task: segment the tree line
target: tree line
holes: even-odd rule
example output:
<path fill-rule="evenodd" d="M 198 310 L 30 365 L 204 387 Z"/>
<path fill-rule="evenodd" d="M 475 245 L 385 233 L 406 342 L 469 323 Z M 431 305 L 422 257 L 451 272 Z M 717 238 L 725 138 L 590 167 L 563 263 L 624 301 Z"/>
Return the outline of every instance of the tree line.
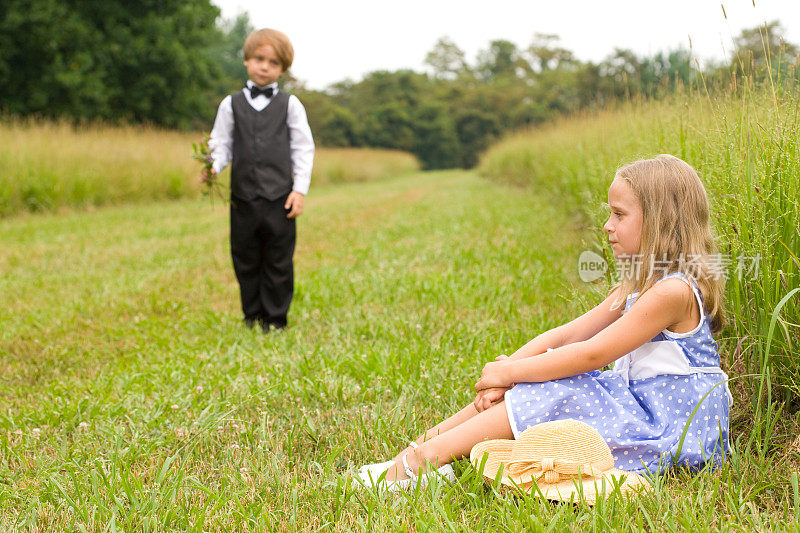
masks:
<path fill-rule="evenodd" d="M 322 90 L 310 90 L 289 75 L 281 83 L 304 102 L 317 143 L 326 146 L 391 148 L 413 152 L 427 168 L 469 167 L 475 165 L 481 152 L 506 131 L 537 124 L 579 110 L 605 106 L 622 99 L 658 97 L 698 83 L 723 85 L 765 63 L 782 76 L 797 78 L 797 46 L 783 41 L 781 25 L 776 22 L 741 32 L 731 59 L 699 70 L 689 50 L 683 48 L 642 56 L 620 48 L 598 63 L 580 61 L 551 34 L 535 34 L 529 46 L 522 48 L 507 40 L 492 40 L 471 64 L 457 44 L 443 36 L 426 56 L 427 73 L 408 70 L 372 72 L 359 81 L 342 81 Z M 246 13 L 230 20 L 220 18 L 220 10 L 208 0 L 65 0 L 5 0 L 0 19 L 0 110 L 4 115 L 70 119 L 77 122 L 96 121 L 153 124 L 170 128 L 209 129 L 220 98 L 241 87 L 246 78 L 240 48 L 252 25 Z"/>
<path fill-rule="evenodd" d="M 744 30 L 736 40 L 735 50 L 729 60 L 699 68 L 690 51 L 683 48 L 642 56 L 628 50 L 616 49 L 602 62 L 583 62 L 562 46 L 557 35 L 536 33 L 531 43 L 525 50 L 506 40 L 495 40 L 479 53 L 476 62 L 469 64 L 462 49 L 446 37 L 441 38 L 427 55 L 425 62 L 431 73 L 422 73 L 409 70 L 372 72 L 357 82 L 340 82 L 323 91 L 308 91 L 299 86 L 293 88 L 307 106 L 315 135 L 323 144 L 338 146 L 373 146 L 406 150 L 415 153 L 426 168 L 469 167 L 476 163 L 481 152 L 507 131 L 531 126 L 580 110 L 604 107 L 619 101 L 637 98 L 656 98 L 698 85 L 713 90 L 731 85 L 735 79 L 769 72 L 764 66 L 769 64 L 774 77 L 798 79 L 798 47 L 782 39 L 783 29 L 777 21 L 762 27 Z"/>

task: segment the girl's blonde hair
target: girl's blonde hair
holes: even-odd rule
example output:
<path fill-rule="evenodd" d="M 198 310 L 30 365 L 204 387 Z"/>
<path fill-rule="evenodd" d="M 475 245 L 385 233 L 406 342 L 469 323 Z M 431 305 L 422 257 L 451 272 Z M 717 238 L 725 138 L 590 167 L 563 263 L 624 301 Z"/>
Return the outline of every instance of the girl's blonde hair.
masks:
<path fill-rule="evenodd" d="M 674 156 L 664 154 L 651 159 L 638 160 L 622 167 L 616 173 L 615 178 L 628 183 L 640 203 L 643 215 L 641 239 L 639 253 L 630 266 L 621 273 L 621 282 L 614 287 L 620 287 L 620 297 L 615 306 L 622 306 L 630 294 L 647 292 L 664 274 L 681 272 L 697 284 L 703 297 L 705 311 L 710 317 L 712 331 L 716 333 L 722 328 L 725 318 L 722 304 L 725 279 L 721 272 L 710 223 L 710 209 L 705 189 L 697 173 L 689 164 Z"/>

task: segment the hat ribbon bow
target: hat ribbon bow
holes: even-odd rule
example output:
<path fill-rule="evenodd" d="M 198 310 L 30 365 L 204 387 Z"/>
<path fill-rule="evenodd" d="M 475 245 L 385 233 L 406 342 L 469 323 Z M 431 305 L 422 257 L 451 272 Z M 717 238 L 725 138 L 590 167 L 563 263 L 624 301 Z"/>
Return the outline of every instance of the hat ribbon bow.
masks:
<path fill-rule="evenodd" d="M 508 461 L 507 471 L 516 477 L 529 477 L 537 482 L 541 480 L 548 484 L 556 483 L 577 476 L 594 475 L 613 467 L 613 459 L 608 466 L 605 461 L 590 464 L 583 464 L 558 460 L 557 458 L 545 456 L 535 456 L 527 460 Z"/>

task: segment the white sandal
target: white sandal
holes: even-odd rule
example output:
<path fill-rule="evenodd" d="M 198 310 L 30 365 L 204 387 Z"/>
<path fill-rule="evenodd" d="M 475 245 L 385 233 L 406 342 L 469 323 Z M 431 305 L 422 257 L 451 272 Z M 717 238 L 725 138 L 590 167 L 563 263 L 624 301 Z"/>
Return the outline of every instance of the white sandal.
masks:
<path fill-rule="evenodd" d="M 418 476 L 408 464 L 406 458 L 407 454 L 402 455 L 402 463 L 408 479 L 388 481 L 380 478 L 384 473 L 395 462 L 389 461 L 390 465 L 376 476 L 369 470 L 358 473 L 358 479 L 362 487 L 372 487 L 390 492 L 394 492 L 416 488 L 418 486 L 425 488 L 431 481 L 441 477 L 446 481 L 451 482 L 455 480 L 455 474 L 451 464 L 444 465 L 435 470 L 427 472 Z"/>
<path fill-rule="evenodd" d="M 367 472 L 371 472 L 374 479 L 377 479 L 381 474 L 387 470 L 394 464 L 394 460 L 389 460 L 385 462 L 375 463 L 364 465 L 359 468 L 359 473 Z M 414 441 L 409 442 L 409 447 L 415 450 L 419 447 L 419 444 Z"/>

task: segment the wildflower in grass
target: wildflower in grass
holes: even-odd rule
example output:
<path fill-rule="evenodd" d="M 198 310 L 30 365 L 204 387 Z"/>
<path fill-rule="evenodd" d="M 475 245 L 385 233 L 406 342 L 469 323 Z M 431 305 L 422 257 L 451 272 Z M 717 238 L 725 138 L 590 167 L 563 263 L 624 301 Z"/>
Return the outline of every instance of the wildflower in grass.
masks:
<path fill-rule="evenodd" d="M 78 428 L 82 430 L 87 428 L 88 427 L 88 423 L 84 421 L 78 425 Z"/>
<path fill-rule="evenodd" d="M 41 433 L 41 432 L 40 428 L 34 428 L 31 433 L 32 437 L 37 439 L 40 437 Z"/>
<path fill-rule="evenodd" d="M 197 385 L 195 389 L 195 390 L 197 394 L 201 394 L 204 390 L 204 387 L 201 385 Z"/>

